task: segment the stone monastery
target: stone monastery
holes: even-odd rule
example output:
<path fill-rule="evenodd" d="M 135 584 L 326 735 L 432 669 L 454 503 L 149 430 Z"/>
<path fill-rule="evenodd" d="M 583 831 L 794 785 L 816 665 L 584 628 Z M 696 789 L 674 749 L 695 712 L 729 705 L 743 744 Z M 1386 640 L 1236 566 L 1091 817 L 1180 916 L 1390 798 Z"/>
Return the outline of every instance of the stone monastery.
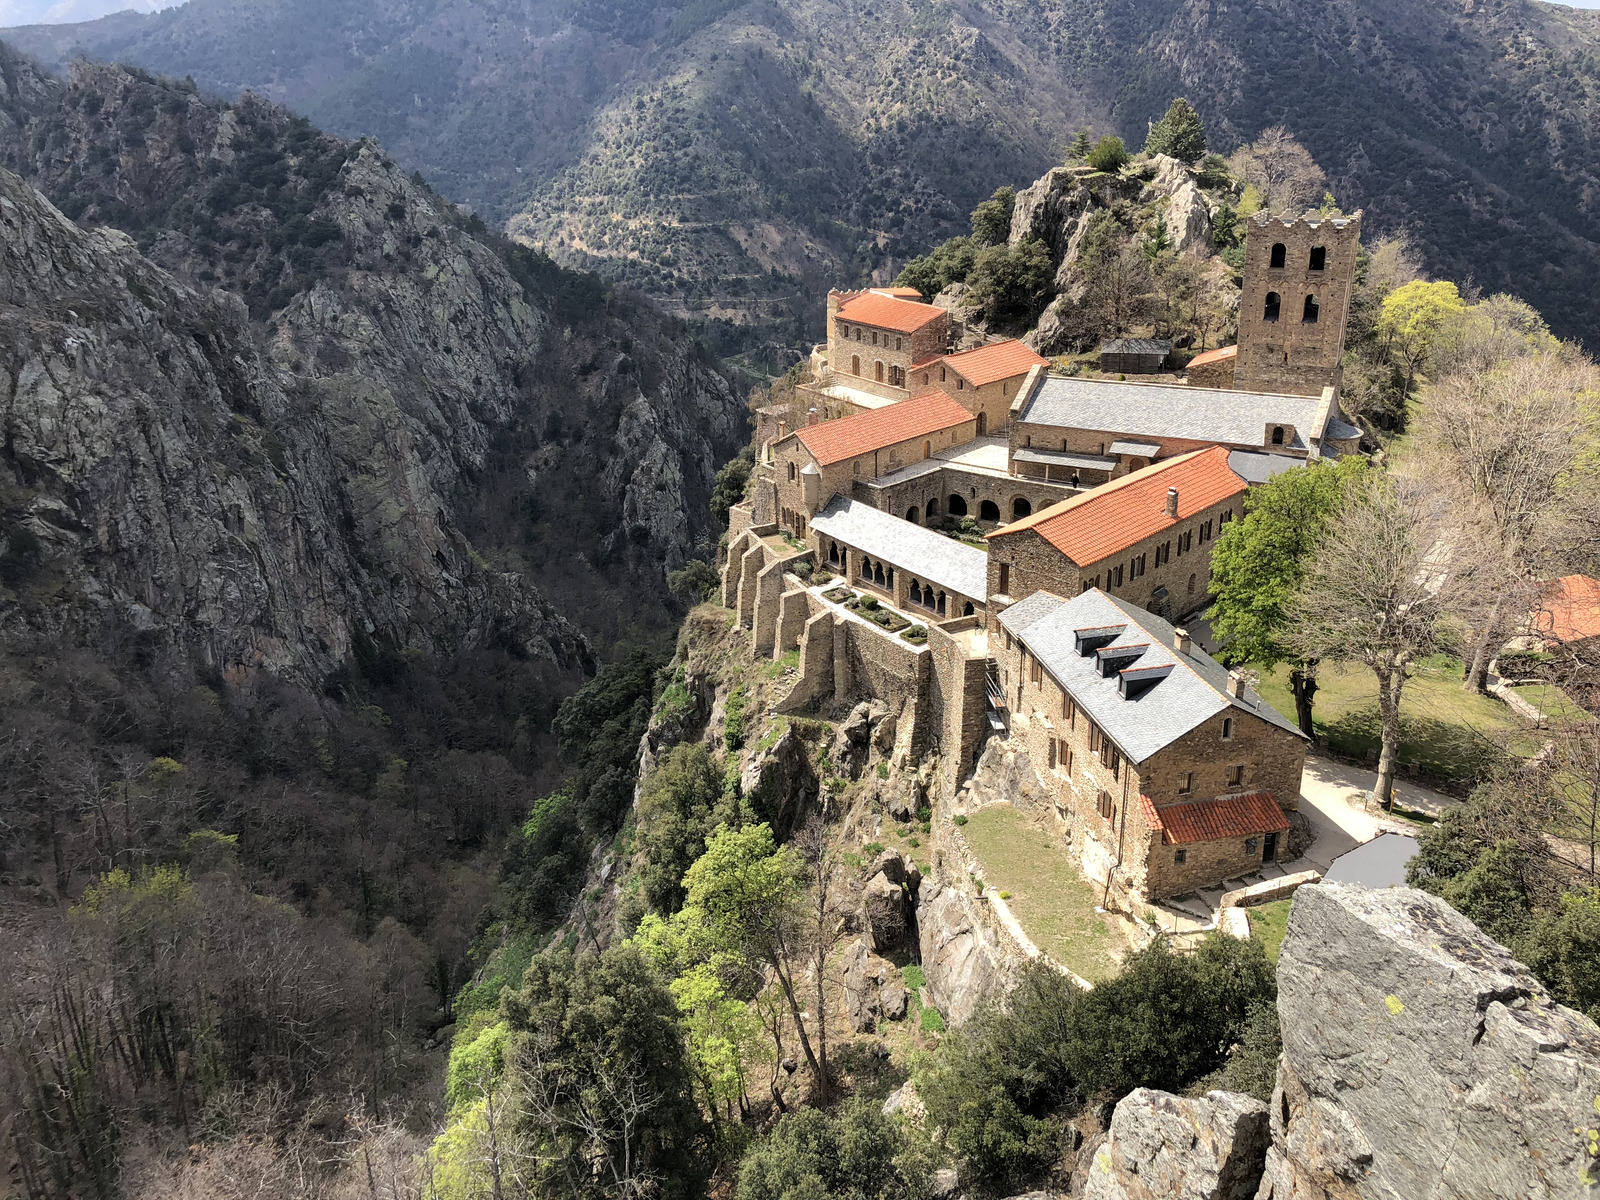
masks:
<path fill-rule="evenodd" d="M 949 312 L 900 287 L 828 295 L 827 342 L 813 349 L 805 425 L 763 427 L 753 497 L 732 510 L 722 594 L 761 657 L 798 651 L 800 675 L 783 711 L 879 700 L 898 713 L 899 753 L 940 756 L 940 785 L 953 795 L 993 735 L 1019 741 L 1054 795 L 1055 814 L 1080 869 L 1127 907 L 1220 883 L 1275 861 L 1298 798 L 1307 742 L 1296 726 L 1203 650 L 1181 625 L 1208 605 L 1210 552 L 1224 525 L 1242 516 L 1249 487 L 1312 460 L 1356 452 L 1361 434 L 1339 412 L 1340 364 L 1360 231 L 1360 213 L 1348 217 L 1252 218 L 1236 346 L 1196 357 L 1183 384 L 1064 377 L 1019 340 L 974 341 Z"/>

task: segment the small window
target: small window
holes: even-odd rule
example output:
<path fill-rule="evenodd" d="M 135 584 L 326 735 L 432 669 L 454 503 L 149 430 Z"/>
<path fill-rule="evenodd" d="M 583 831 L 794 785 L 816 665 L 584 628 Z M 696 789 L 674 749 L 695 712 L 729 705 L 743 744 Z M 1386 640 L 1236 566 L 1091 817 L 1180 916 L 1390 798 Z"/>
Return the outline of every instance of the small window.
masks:
<path fill-rule="evenodd" d="M 1272 445 L 1280 446 L 1284 444 L 1285 436 L 1284 431 L 1282 427 L 1274 427 L 1271 438 Z"/>
<path fill-rule="evenodd" d="M 1097 807 L 1101 816 L 1108 820 L 1112 819 L 1114 811 L 1112 799 L 1109 793 L 1103 790 L 1099 794 Z"/>
<path fill-rule="evenodd" d="M 921 383 L 925 386 L 929 384 L 929 372 L 924 372 L 922 376 Z"/>
<path fill-rule="evenodd" d="M 1325 269 L 1326 259 L 1326 246 L 1315 246 L 1310 249 L 1308 269 L 1312 271 L 1321 271 Z"/>
<path fill-rule="evenodd" d="M 1276 292 L 1270 292 L 1266 295 L 1263 315 L 1263 319 L 1268 322 L 1275 322 L 1279 320 L 1281 309 L 1281 295 Z"/>
<path fill-rule="evenodd" d="M 1187 593 L 1190 595 L 1194 594 L 1196 582 L 1196 574 L 1191 574 L 1188 579 L 1187 588 Z"/>
<path fill-rule="evenodd" d="M 879 343 L 879 335 L 875 330 L 872 334 L 872 344 L 876 347 Z"/>
<path fill-rule="evenodd" d="M 1244 781 L 1245 771 L 1245 766 L 1242 764 L 1236 764 L 1228 768 L 1227 783 L 1229 787 L 1237 787 L 1242 785 Z"/>
<path fill-rule="evenodd" d="M 1230 740 L 1233 732 L 1233 717 L 1225 717 L 1222 726 L 1222 736 L 1223 740 Z"/>
<path fill-rule="evenodd" d="M 925 440 L 923 450 L 923 459 L 926 460 L 931 457 L 931 440 Z"/>
<path fill-rule="evenodd" d="M 851 360 L 852 364 L 852 374 L 859 377 L 861 373 L 860 359 L 859 355 L 853 355 Z"/>
<path fill-rule="evenodd" d="M 858 326 L 854 332 L 854 339 L 858 342 L 862 342 L 862 331 Z"/>
<path fill-rule="evenodd" d="M 792 482 L 796 480 L 797 474 L 796 466 L 792 461 L 788 465 L 788 479 Z"/>
<path fill-rule="evenodd" d="M 875 361 L 875 377 L 876 381 L 880 382 L 884 381 L 884 364 L 880 361 Z"/>
<path fill-rule="evenodd" d="M 1178 781 L 1179 786 L 1177 790 L 1179 795 L 1187 795 L 1193 792 L 1194 772 L 1185 772 L 1179 774 Z"/>
<path fill-rule="evenodd" d="M 1007 563 L 999 563 L 999 581 L 998 592 L 1001 594 L 1009 594 L 1009 575 L 1010 565 Z M 1008 649 L 1009 647 L 1009 633 L 1008 636 Z"/>
<path fill-rule="evenodd" d="M 1259 838 L 1250 838 L 1245 840 L 1245 852 L 1248 857 L 1255 858 L 1259 856 Z"/>
<path fill-rule="evenodd" d="M 1319 315 L 1319 303 L 1314 295 L 1307 295 L 1304 301 L 1302 319 L 1302 323 L 1317 323 Z"/>
<path fill-rule="evenodd" d="M 1054 739 L 1050 739 L 1048 747 L 1048 767 L 1052 770 L 1056 769 L 1057 765 L 1058 742 Z"/>
<path fill-rule="evenodd" d="M 861 475 L 861 465 L 859 460 L 853 461 L 853 474 L 858 477 Z"/>
<path fill-rule="evenodd" d="M 957 391 L 963 391 L 965 382 L 963 378 L 958 377 L 957 384 Z"/>
<path fill-rule="evenodd" d="M 1181 865 L 1185 864 L 1187 852 L 1185 848 L 1177 848 L 1174 852 L 1174 864 Z"/>
<path fill-rule="evenodd" d="M 1269 268 L 1282 269 L 1286 264 L 1286 246 L 1282 243 L 1274 243 L 1271 249 Z"/>
<path fill-rule="evenodd" d="M 1101 747 L 1101 734 L 1098 726 L 1091 720 L 1089 723 L 1089 749 L 1091 753 L 1099 752 Z"/>
<path fill-rule="evenodd" d="M 902 349 L 902 340 L 900 337 L 896 337 L 895 342 L 895 349 L 898 351 Z"/>
<path fill-rule="evenodd" d="M 1075 760 L 1075 756 L 1073 750 L 1064 741 L 1062 744 L 1065 756 L 1064 760 L 1067 773 L 1070 776 L 1074 768 Z"/>
<path fill-rule="evenodd" d="M 946 368 L 941 364 L 940 376 L 941 382 L 946 381 L 947 377 L 946 372 Z"/>

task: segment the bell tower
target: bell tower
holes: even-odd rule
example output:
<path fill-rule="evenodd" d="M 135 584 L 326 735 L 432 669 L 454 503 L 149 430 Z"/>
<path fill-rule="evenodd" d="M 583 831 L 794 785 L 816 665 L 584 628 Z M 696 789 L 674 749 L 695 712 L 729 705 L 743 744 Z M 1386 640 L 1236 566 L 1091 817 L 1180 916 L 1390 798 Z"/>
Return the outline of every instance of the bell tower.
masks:
<path fill-rule="evenodd" d="M 1233 385 L 1240 390 L 1318 396 L 1327 387 L 1340 388 L 1342 356 L 1363 214 L 1323 216 L 1313 213 L 1295 219 L 1258 214 L 1249 220 L 1238 327 L 1238 350 Z"/>

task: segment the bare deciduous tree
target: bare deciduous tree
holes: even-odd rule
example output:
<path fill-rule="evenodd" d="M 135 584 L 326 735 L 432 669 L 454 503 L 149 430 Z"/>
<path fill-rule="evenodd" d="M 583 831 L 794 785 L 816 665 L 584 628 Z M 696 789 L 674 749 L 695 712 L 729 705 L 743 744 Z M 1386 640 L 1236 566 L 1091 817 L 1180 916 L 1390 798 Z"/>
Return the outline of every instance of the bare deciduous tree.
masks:
<path fill-rule="evenodd" d="M 831 1094 L 827 1053 L 827 1007 L 826 986 L 829 961 L 844 935 L 846 897 L 837 857 L 829 839 L 827 826 L 819 815 L 813 815 L 792 840 L 805 866 L 808 895 L 806 900 L 804 941 L 810 957 L 816 992 L 816 1025 L 819 1074 L 818 1101 L 825 1106 Z"/>
<path fill-rule="evenodd" d="M 1228 161 L 1234 172 L 1261 192 L 1265 208 L 1270 212 L 1297 216 L 1320 202 L 1328 187 L 1328 178 L 1309 153 L 1286 127 L 1279 125 L 1264 130 L 1255 141 L 1235 151 Z"/>
<path fill-rule="evenodd" d="M 1406 481 L 1379 474 L 1353 490 L 1290 606 L 1291 627 L 1284 640 L 1302 654 L 1326 661 L 1358 662 L 1372 671 L 1377 682 L 1381 731 L 1381 749 L 1374 795 L 1386 809 L 1391 807 L 1400 733 L 1400 707 L 1404 685 L 1414 663 L 1443 647 L 1442 621 L 1448 590 L 1457 583 L 1439 522 L 1438 499 Z"/>

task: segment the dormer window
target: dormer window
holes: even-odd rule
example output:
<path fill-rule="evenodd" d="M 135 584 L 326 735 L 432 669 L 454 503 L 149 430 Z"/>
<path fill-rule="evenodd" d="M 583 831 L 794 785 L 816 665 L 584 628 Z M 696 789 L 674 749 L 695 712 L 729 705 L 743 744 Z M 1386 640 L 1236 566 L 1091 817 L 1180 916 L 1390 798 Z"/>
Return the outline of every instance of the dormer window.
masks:
<path fill-rule="evenodd" d="M 1075 646 L 1080 656 L 1087 657 L 1108 646 L 1127 629 L 1126 625 L 1083 628 L 1075 631 Z"/>
<path fill-rule="evenodd" d="M 1284 431 L 1280 425 L 1273 428 L 1271 439 L 1271 444 L 1278 446 L 1283 445 L 1285 440 Z"/>

